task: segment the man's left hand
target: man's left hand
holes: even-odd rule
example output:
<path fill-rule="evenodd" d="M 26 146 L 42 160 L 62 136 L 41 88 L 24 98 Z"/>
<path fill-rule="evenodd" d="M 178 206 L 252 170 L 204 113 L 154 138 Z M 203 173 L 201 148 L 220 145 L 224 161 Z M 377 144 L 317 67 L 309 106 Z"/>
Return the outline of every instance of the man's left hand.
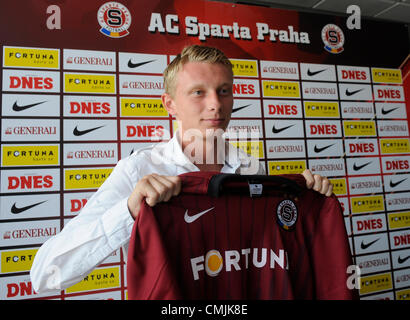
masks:
<path fill-rule="evenodd" d="M 307 169 L 301 174 L 305 177 L 306 181 L 306 185 L 308 189 L 312 189 L 319 192 L 320 193 L 327 196 L 331 196 L 333 192 L 333 186 L 329 180 L 325 177 L 323 177 L 317 174 L 312 174 L 310 170 L 308 169 Z"/>

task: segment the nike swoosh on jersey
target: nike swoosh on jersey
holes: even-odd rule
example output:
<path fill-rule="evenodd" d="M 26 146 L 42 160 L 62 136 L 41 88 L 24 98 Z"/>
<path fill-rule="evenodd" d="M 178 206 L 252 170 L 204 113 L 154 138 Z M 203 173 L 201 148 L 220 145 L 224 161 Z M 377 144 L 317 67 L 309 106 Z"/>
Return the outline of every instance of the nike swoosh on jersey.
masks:
<path fill-rule="evenodd" d="M 406 179 L 403 179 L 397 182 L 390 181 L 390 187 L 393 188 L 402 183 L 403 182 L 409 178 L 404 178 Z"/>
<path fill-rule="evenodd" d="M 363 88 L 361 89 L 360 89 L 353 91 L 349 91 L 349 88 L 348 90 L 347 88 L 345 92 L 346 96 L 351 96 L 365 89 Z"/>
<path fill-rule="evenodd" d="M 399 255 L 398 259 L 398 263 L 401 264 L 407 261 L 410 257 L 410 255 L 404 258 L 401 258 Z"/>
<path fill-rule="evenodd" d="M 240 107 L 232 109 L 232 113 L 234 113 L 238 111 L 247 107 L 251 106 L 251 104 L 250 104 Z"/>
<path fill-rule="evenodd" d="M 364 243 L 364 241 L 361 242 L 361 249 L 364 250 L 371 246 L 372 245 L 380 239 L 380 238 L 377 239 L 368 243 Z"/>
<path fill-rule="evenodd" d="M 16 102 L 13 104 L 12 109 L 14 111 L 19 112 L 30 108 L 46 102 L 46 101 L 41 102 L 27 105 L 21 106 L 18 105 L 16 100 Z"/>
<path fill-rule="evenodd" d="M 325 150 L 334 145 L 335 144 L 332 144 L 321 148 L 317 147 L 317 145 L 314 146 L 314 151 L 315 153 L 319 153 Z"/>
<path fill-rule="evenodd" d="M 156 61 L 157 60 L 143 61 L 145 62 L 136 63 L 132 63 L 131 58 L 128 62 L 128 67 L 131 68 L 136 68 L 149 63 Z"/>
<path fill-rule="evenodd" d="M 190 216 L 189 214 L 188 216 L 188 209 L 186 210 L 184 215 L 184 219 L 186 223 L 191 223 L 198 219 L 199 218 L 203 215 L 210 211 L 214 209 L 216 207 L 213 207 L 206 210 L 200 212 L 196 214 Z"/>
<path fill-rule="evenodd" d="M 30 205 L 18 208 L 15 202 L 11 208 L 11 213 L 16 214 L 18 214 L 28 210 L 43 203 L 47 201 L 47 200 L 40 202 Z"/>
<path fill-rule="evenodd" d="M 85 130 L 78 130 L 77 126 L 76 126 L 73 131 L 73 134 L 76 136 L 81 136 L 98 129 L 103 127 L 105 126 L 101 126 Z"/>
<path fill-rule="evenodd" d="M 309 68 L 307 71 L 307 75 L 309 76 L 313 76 L 322 72 L 328 69 L 325 69 L 327 68 L 320 70 L 311 72 Z"/>
<path fill-rule="evenodd" d="M 356 165 L 356 163 L 354 163 L 353 168 L 354 171 L 356 171 L 360 170 L 365 167 L 371 163 L 372 163 L 371 161 L 369 162 L 359 166 Z"/>
<path fill-rule="evenodd" d="M 281 128 L 279 129 L 275 128 L 275 127 L 273 124 L 272 131 L 274 133 L 279 133 L 293 126 L 295 125 L 290 125 L 286 127 Z"/>
<path fill-rule="evenodd" d="M 383 108 L 382 107 L 381 113 L 384 115 L 386 115 L 394 111 L 400 107 L 395 107 L 397 108 L 391 108 L 393 109 L 386 110 Z"/>

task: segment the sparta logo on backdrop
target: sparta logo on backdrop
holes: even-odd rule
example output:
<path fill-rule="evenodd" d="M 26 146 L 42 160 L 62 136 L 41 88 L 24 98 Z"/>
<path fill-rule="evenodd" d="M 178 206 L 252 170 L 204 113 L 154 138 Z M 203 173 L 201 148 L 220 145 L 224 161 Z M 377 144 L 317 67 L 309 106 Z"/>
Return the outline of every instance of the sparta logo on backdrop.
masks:
<path fill-rule="evenodd" d="M 330 53 L 336 54 L 340 53 L 344 50 L 343 46 L 345 41 L 345 38 L 343 32 L 337 25 L 331 24 L 326 24 L 328 25 L 324 26 L 321 32 L 321 35 L 323 43 L 325 44 L 324 49 Z"/>
<path fill-rule="evenodd" d="M 112 38 L 120 38 L 128 35 L 129 33 L 128 29 L 131 24 L 131 14 L 129 10 L 123 5 L 117 2 L 107 2 L 100 7 L 97 14 L 97 19 L 101 27 L 100 31 L 105 35 Z"/>

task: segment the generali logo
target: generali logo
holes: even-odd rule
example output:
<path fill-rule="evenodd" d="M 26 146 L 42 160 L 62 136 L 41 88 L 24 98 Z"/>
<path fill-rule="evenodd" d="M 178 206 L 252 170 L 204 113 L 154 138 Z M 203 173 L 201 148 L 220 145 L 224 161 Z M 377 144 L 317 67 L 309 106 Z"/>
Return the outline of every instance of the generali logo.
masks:
<path fill-rule="evenodd" d="M 299 79 L 299 69 L 297 63 L 277 61 L 260 61 L 261 67 L 261 73 L 263 78 L 289 79 L 293 79 L 295 80 Z"/>
<path fill-rule="evenodd" d="M 109 71 L 114 72 L 116 68 L 116 57 L 115 52 L 82 50 L 63 49 L 64 61 L 64 69 L 82 70 L 101 71 Z"/>
<path fill-rule="evenodd" d="M 120 74 L 119 78 L 120 80 L 120 94 L 145 95 L 161 95 L 164 91 L 164 87 L 163 78 L 160 76 L 147 76 L 124 74 Z"/>
<path fill-rule="evenodd" d="M 118 161 L 118 157 L 117 146 L 115 143 L 97 143 L 91 144 L 87 143 L 83 144 L 79 144 L 66 144 L 64 148 L 64 165 L 88 165 L 92 164 L 96 165 L 105 164 L 114 164 Z"/>
<path fill-rule="evenodd" d="M 303 99 L 327 99 L 334 100 L 338 99 L 338 92 L 337 87 L 335 83 L 319 82 L 311 82 L 303 81 L 302 84 Z"/>
<path fill-rule="evenodd" d="M 40 221 L 36 221 L 13 223 L 2 223 L 2 227 L 0 237 L 0 245 L 18 245 L 35 244 L 42 243 L 51 237 L 57 234 L 60 230 L 59 221 L 55 220 L 44 220 Z"/>
<path fill-rule="evenodd" d="M 46 120 L 44 119 L 2 119 L 2 141 L 59 141 L 60 137 L 60 125 L 59 120 L 53 119 Z"/>

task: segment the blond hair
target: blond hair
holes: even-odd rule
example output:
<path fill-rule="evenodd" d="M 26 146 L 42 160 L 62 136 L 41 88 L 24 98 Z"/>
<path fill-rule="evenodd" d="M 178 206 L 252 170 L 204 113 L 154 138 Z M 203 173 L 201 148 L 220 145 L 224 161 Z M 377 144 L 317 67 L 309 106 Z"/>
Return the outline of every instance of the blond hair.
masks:
<path fill-rule="evenodd" d="M 233 74 L 232 68 L 232 64 L 222 51 L 217 48 L 199 45 L 191 45 L 184 48 L 167 67 L 163 73 L 164 79 L 164 84 L 165 92 L 173 96 L 175 92 L 176 80 L 177 74 L 183 65 L 189 62 L 204 62 L 213 64 L 215 63 L 219 63 L 226 66 L 229 71 Z"/>

